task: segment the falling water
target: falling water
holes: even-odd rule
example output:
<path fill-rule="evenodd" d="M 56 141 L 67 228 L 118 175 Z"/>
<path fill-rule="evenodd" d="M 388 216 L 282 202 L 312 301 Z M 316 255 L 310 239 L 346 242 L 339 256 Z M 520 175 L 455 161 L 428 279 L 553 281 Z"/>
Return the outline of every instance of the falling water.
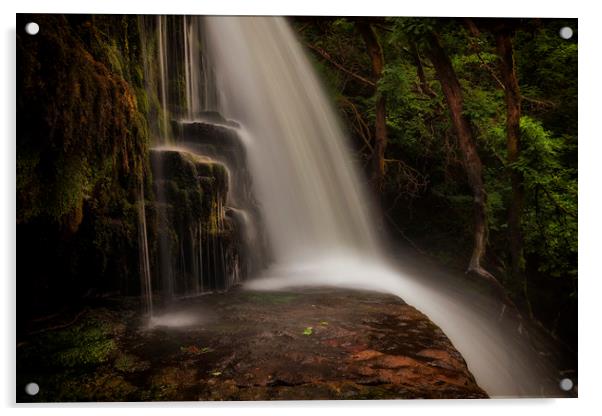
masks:
<path fill-rule="evenodd" d="M 168 79 L 166 51 L 166 39 L 167 35 L 165 30 L 166 22 L 166 16 L 157 16 L 157 28 L 158 48 L 158 52 L 160 76 L 159 78 L 160 84 L 161 112 L 161 134 L 159 138 L 163 144 L 169 141 L 169 131 L 168 108 L 167 85 Z"/>
<path fill-rule="evenodd" d="M 209 58 L 218 78 L 218 88 L 225 100 L 220 109 L 225 116 L 240 122 L 251 137 L 247 149 L 257 193 L 262 206 L 275 257 L 281 262 L 313 258 L 324 253 L 343 252 L 349 255 L 375 255 L 378 251 L 378 245 L 369 216 L 366 196 L 362 191 L 359 178 L 349 160 L 345 139 L 334 112 L 324 94 L 314 72 L 284 19 L 267 18 L 207 17 L 205 21 Z"/>
<path fill-rule="evenodd" d="M 384 259 L 367 202 L 368 198 L 352 163 L 345 138 L 332 108 L 305 54 L 284 18 L 261 17 L 205 17 L 204 29 L 208 58 L 214 70 L 221 101 L 219 112 L 241 123 L 256 191 L 261 204 L 275 260 L 262 279 L 251 282 L 251 288 L 272 289 L 303 285 L 334 285 L 374 290 L 396 294 L 428 315 L 448 336 L 465 358 L 478 383 L 492 396 L 539 396 L 554 389 L 545 385 L 545 376 L 535 364 L 540 359 L 517 333 L 517 325 L 502 324 L 497 304 L 433 281 L 415 272 L 403 272 Z"/>
<path fill-rule="evenodd" d="M 144 185 L 141 180 L 140 188 L 139 209 L 139 238 L 141 282 L 142 293 L 146 303 L 145 307 L 151 317 L 153 315 L 152 294 L 152 289 L 150 265 L 148 245 L 148 241 L 146 219 L 145 201 L 144 192 Z"/>
<path fill-rule="evenodd" d="M 187 115 L 188 120 L 194 120 L 205 106 L 201 102 L 204 96 L 199 93 L 201 86 L 200 76 L 203 74 L 201 62 L 200 45 L 201 35 L 199 18 L 194 16 L 183 16 L 182 21 L 183 26 L 184 50 L 185 84 L 185 88 Z"/>
<path fill-rule="evenodd" d="M 153 176 L 155 183 L 157 208 L 156 213 L 156 219 L 158 226 L 158 244 L 159 248 L 158 269 L 160 270 L 162 291 L 168 298 L 172 298 L 174 291 L 174 272 L 171 264 L 172 252 L 170 245 L 168 233 L 169 226 L 168 222 L 167 201 L 165 189 L 162 185 L 165 181 L 164 172 L 165 168 L 163 158 L 159 158 L 153 166 Z M 170 109 L 168 97 L 168 81 L 169 77 L 167 47 L 168 42 L 167 25 L 167 16 L 156 16 L 156 41 L 158 52 L 157 56 L 159 69 L 159 97 L 161 101 L 159 130 L 155 134 L 154 140 L 156 145 L 165 145 L 171 142 L 169 116 L 170 118 Z M 152 305 L 152 295 L 151 293 L 150 301 Z"/>

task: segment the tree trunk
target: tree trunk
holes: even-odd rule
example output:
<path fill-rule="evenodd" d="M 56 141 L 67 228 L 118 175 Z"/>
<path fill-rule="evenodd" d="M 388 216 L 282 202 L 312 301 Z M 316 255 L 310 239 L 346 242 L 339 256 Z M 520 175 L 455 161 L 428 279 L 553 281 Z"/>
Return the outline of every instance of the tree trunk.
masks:
<path fill-rule="evenodd" d="M 463 113 L 463 96 L 461 87 L 451 62 L 435 34 L 431 34 L 428 38 L 428 55 L 433 64 L 443 92 L 450 111 L 450 116 L 458 138 L 458 143 L 463 159 L 463 164 L 473 195 L 473 208 L 474 212 L 473 225 L 473 249 L 471 258 L 468 266 L 467 273 L 473 273 L 499 284 L 493 276 L 482 267 L 481 263 L 486 251 L 487 235 L 486 194 L 484 188 L 482 173 L 482 164 L 478 154 L 469 119 Z"/>
<path fill-rule="evenodd" d="M 512 190 L 512 198 L 508 215 L 510 247 L 512 263 L 512 273 L 515 278 L 521 278 L 524 270 L 523 241 L 521 226 L 521 219 L 524 200 L 523 175 L 512 166 L 518 159 L 520 151 L 520 134 L 521 96 L 516 73 L 512 40 L 512 29 L 503 28 L 495 32 L 496 45 L 499 58 L 499 68 L 505 91 L 505 98 L 507 113 L 506 124 L 507 146 L 507 158 L 510 165 L 509 171 Z"/>
<path fill-rule="evenodd" d="M 379 80 L 381 79 L 384 67 L 384 58 L 383 51 L 373 28 L 369 23 L 358 21 L 356 26 L 364 41 L 371 60 L 372 69 L 372 73 L 375 83 L 374 93 L 376 94 L 375 113 L 375 130 L 371 168 L 370 180 L 377 199 L 380 201 L 383 190 L 385 170 L 385 152 L 387 144 L 386 117 L 386 97 L 378 91 L 377 86 Z"/>
<path fill-rule="evenodd" d="M 424 94 L 433 98 L 436 97 L 436 93 L 431 89 L 427 82 L 424 70 L 418 49 L 415 42 L 411 42 L 411 53 L 415 64 L 417 69 L 417 74 L 419 81 L 419 85 L 420 91 Z"/>

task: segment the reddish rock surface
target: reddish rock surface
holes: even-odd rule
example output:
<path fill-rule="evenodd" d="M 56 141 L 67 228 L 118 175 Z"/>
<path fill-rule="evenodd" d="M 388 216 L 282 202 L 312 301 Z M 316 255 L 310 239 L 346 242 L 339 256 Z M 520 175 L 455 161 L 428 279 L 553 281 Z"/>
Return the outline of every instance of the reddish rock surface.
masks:
<path fill-rule="evenodd" d="M 182 301 L 170 312 L 174 322 L 191 317 L 199 320 L 183 327 L 161 326 L 142 328 L 134 312 L 106 312 L 105 317 L 118 329 L 115 336 L 118 351 L 112 364 L 96 369 L 92 379 L 102 379 L 97 383 L 91 383 L 97 390 L 78 389 L 75 400 L 111 400 L 111 393 L 98 392 L 98 383 L 113 385 L 127 393 L 119 395 L 119 400 L 262 400 L 349 399 L 472 398 L 486 398 L 486 394 L 476 383 L 463 358 L 440 329 L 424 315 L 394 296 L 368 292 L 324 288 L 278 292 L 255 292 L 236 290 L 226 294 L 212 294 Z"/>
<path fill-rule="evenodd" d="M 198 307 L 199 313 L 205 310 L 206 321 L 197 327 L 182 328 L 177 330 L 158 327 L 142 336 L 148 339 L 137 353 L 144 359 L 154 361 L 151 346 L 161 344 L 186 345 L 189 349 L 173 348 L 166 350 L 160 365 L 167 378 L 181 386 L 176 391 L 174 399 L 183 400 L 355 399 L 402 398 L 481 398 L 487 396 L 477 385 L 462 357 L 443 333 L 427 317 L 396 297 L 369 292 L 327 289 L 292 292 L 252 292 L 240 291 L 224 295 L 205 296 L 191 302 L 186 309 Z"/>

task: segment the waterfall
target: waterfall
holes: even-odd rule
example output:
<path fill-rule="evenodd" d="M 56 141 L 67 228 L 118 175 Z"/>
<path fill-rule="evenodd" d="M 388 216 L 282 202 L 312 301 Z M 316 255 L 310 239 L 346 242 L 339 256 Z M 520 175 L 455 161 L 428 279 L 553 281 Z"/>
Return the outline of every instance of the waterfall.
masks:
<path fill-rule="evenodd" d="M 185 77 L 185 85 L 187 116 L 188 120 L 193 120 L 199 116 L 200 112 L 207 108 L 208 104 L 200 102 L 207 94 L 200 94 L 202 84 L 200 79 L 206 71 L 203 68 L 200 51 L 201 31 L 200 18 L 197 16 L 184 16 L 182 19 L 184 39 L 184 55 Z"/>
<path fill-rule="evenodd" d="M 218 111 L 242 124 L 251 137 L 247 150 L 258 197 L 261 202 L 272 247 L 278 261 L 301 261 L 335 251 L 347 255 L 377 255 L 378 245 L 369 216 L 368 198 L 349 156 L 345 136 L 312 68 L 284 18 L 264 18 L 207 17 L 205 21 L 209 57 L 217 77 L 217 88 L 225 99 Z"/>
<path fill-rule="evenodd" d="M 406 270 L 387 258 L 387 251 L 376 233 L 370 201 L 363 182 L 352 160 L 345 134 L 310 62 L 285 19 L 272 17 L 237 17 L 159 16 L 150 24 L 145 36 L 155 41 L 156 60 L 145 57 L 145 76 L 155 77 L 156 81 L 149 82 L 149 94 L 155 94 L 161 104 L 158 118 L 155 145 L 172 144 L 170 127 L 174 122 L 193 124 L 200 120 L 235 132 L 243 145 L 274 262 L 259 277 L 246 284 L 251 288 L 274 290 L 293 286 L 324 285 L 358 288 L 395 294 L 424 313 L 441 328 L 464 357 L 477 381 L 492 397 L 558 395 L 556 375 L 544 364 L 521 334 L 516 320 L 500 319 L 503 313 L 490 297 L 466 290 L 460 280 L 440 281 L 415 270 Z M 222 277 L 226 287 L 240 279 L 238 262 L 230 271 L 226 260 L 238 257 L 225 252 L 217 231 L 224 226 L 225 213 L 237 198 L 211 200 L 211 215 L 206 224 L 195 221 L 184 234 L 193 236 L 190 250 L 196 282 L 191 286 L 196 292 L 218 287 L 218 276 Z M 176 276 L 170 262 L 172 257 L 166 235 L 159 235 L 162 292 L 172 293 Z M 163 188 L 165 176 L 160 162 L 154 175 L 160 218 L 168 218 L 161 210 L 168 204 Z M 202 154 L 206 148 L 195 146 L 173 148 Z M 183 79 L 184 86 L 173 86 L 173 79 Z M 237 123 L 228 126 L 222 116 Z M 219 117 L 207 111 L 219 111 Z"/>
<path fill-rule="evenodd" d="M 330 285 L 367 289 L 396 294 L 423 312 L 442 329 L 465 358 L 478 383 L 492 396 L 538 396 L 558 393 L 556 374 L 551 374 L 546 366 L 538 366 L 541 360 L 520 334 L 519 324 L 500 320 L 499 305 L 476 293 L 468 293 L 416 273 L 404 272 L 385 259 L 371 216 L 368 196 L 352 162 L 345 137 L 337 118 L 309 61 L 285 19 L 272 17 L 206 17 L 204 21 L 206 53 L 216 76 L 216 88 L 220 94 L 219 112 L 241 124 L 256 191 L 262 208 L 274 256 L 274 263 L 264 274 L 263 278 L 250 282 L 249 287 L 263 290 L 308 285 Z"/>

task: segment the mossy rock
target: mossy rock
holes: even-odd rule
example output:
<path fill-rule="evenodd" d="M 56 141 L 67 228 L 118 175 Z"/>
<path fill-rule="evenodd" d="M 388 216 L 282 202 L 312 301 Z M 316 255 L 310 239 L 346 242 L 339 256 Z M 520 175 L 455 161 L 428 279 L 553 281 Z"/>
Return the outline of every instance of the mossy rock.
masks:
<path fill-rule="evenodd" d="M 131 354 L 120 353 L 116 359 L 114 364 L 115 368 L 121 372 L 126 373 L 134 373 L 146 370 L 150 368 L 150 364 L 148 361 L 144 361 L 135 355 Z"/>
<path fill-rule="evenodd" d="M 191 224 L 217 222 L 211 215 L 216 215 L 216 206 L 218 202 L 224 205 L 227 197 L 229 180 L 227 168 L 222 164 L 211 159 L 182 150 L 160 149 L 153 149 L 151 153 L 151 160 L 155 174 L 155 183 L 156 193 L 163 196 L 164 200 L 158 202 L 164 204 L 164 209 L 170 211 L 172 207 L 176 207 L 170 220 L 172 224 L 180 222 Z"/>
<path fill-rule="evenodd" d="M 19 362 L 24 363 L 26 367 L 32 371 L 43 371 L 47 369 L 79 370 L 100 365 L 109 361 L 112 354 L 116 349 L 116 344 L 109 324 L 93 319 L 88 319 L 83 322 L 68 328 L 43 333 L 34 338 L 34 342 L 18 350 Z"/>
<path fill-rule="evenodd" d="M 286 304 L 290 303 L 299 298 L 298 294 L 287 293 L 283 292 L 276 292 L 272 293 L 266 292 L 251 292 L 244 295 L 249 300 L 261 304 L 271 304 L 273 305 Z"/>
<path fill-rule="evenodd" d="M 138 241 L 138 204 L 141 188 L 152 198 L 148 157 L 149 137 L 146 117 L 147 98 L 142 94 L 144 83 L 140 76 L 140 40 L 134 16 L 49 15 L 17 15 L 18 27 L 35 20 L 44 30 L 36 37 L 17 30 L 17 90 L 17 160 L 16 185 L 18 241 L 17 262 L 20 272 L 20 284 L 28 287 L 27 292 L 19 290 L 19 307 L 31 314 L 46 314 L 63 305 L 65 300 L 73 302 L 84 294 L 107 292 L 135 293 L 139 288 Z M 39 252 L 38 261 L 31 262 L 30 252 Z"/>
<path fill-rule="evenodd" d="M 78 32 L 81 26 L 92 24 L 68 20 L 64 15 L 41 15 L 34 18 L 45 30 L 42 36 L 25 36 L 19 33 L 17 37 L 17 63 L 19 70 L 19 99 L 17 103 L 17 114 L 19 129 L 17 143 L 17 182 L 18 222 L 28 221 L 37 216 L 44 216 L 59 222 L 81 206 L 82 200 L 95 197 L 96 185 L 105 178 L 110 178 L 114 187 L 128 183 L 126 176 L 141 178 L 145 170 L 148 144 L 146 122 L 138 107 L 135 91 L 122 76 L 114 72 L 103 63 L 111 59 L 105 55 L 99 62 L 90 51 L 90 47 L 82 41 Z M 67 221 L 73 227 L 73 221 Z"/>

